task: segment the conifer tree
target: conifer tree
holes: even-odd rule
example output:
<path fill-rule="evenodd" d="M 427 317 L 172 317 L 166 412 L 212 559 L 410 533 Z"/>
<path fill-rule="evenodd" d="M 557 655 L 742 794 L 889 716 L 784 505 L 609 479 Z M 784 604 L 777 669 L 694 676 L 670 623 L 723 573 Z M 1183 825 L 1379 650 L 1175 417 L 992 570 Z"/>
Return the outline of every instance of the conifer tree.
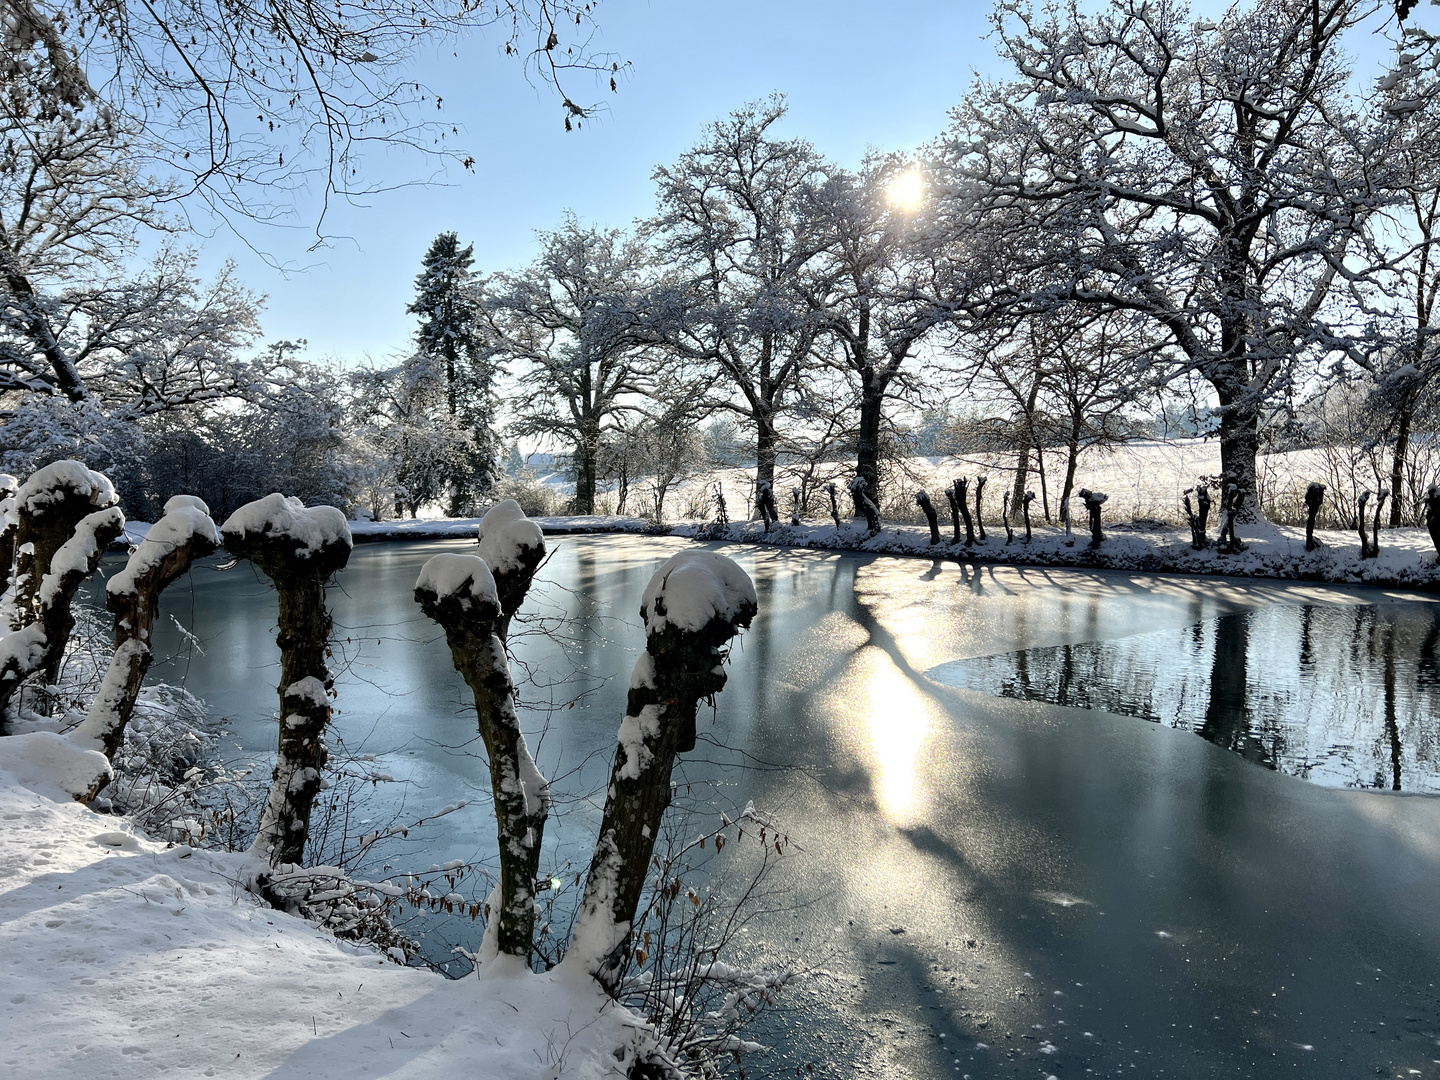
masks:
<path fill-rule="evenodd" d="M 460 248 L 456 232 L 443 232 L 435 238 L 425 256 L 416 283 L 416 299 L 406 309 L 420 318 L 414 366 L 440 385 L 447 423 L 468 443 L 461 462 L 448 479 L 448 513 L 457 517 L 486 499 L 493 490 L 499 473 L 499 448 L 494 429 L 493 363 L 478 335 L 476 304 L 472 291 L 473 244 Z"/>

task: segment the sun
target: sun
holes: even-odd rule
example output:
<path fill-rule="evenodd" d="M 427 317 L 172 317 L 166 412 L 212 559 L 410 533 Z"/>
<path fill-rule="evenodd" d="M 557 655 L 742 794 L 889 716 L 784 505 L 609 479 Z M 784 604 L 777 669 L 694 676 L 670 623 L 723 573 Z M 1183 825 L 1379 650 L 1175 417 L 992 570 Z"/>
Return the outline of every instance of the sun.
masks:
<path fill-rule="evenodd" d="M 895 175 L 887 187 L 887 198 L 891 206 L 899 210 L 909 212 L 918 209 L 925 197 L 925 181 L 917 166 Z"/>

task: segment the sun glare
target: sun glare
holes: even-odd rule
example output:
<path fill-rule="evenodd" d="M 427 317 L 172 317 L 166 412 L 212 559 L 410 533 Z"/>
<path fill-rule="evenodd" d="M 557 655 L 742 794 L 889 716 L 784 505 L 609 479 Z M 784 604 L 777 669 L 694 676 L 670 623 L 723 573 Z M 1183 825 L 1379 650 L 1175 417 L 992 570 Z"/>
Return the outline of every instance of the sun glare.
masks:
<path fill-rule="evenodd" d="M 892 179 L 887 190 L 888 199 L 891 205 L 897 209 L 908 212 L 918 209 L 922 202 L 925 194 L 924 180 L 918 168 L 911 168 L 899 174 Z"/>

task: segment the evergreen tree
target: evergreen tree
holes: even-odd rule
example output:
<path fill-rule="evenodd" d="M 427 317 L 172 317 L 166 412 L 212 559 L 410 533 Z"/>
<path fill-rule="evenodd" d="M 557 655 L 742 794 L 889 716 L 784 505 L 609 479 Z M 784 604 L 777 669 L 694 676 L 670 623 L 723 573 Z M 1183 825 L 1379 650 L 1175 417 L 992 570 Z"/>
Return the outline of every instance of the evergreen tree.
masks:
<path fill-rule="evenodd" d="M 422 261 L 422 272 L 416 277 L 416 298 L 406 311 L 419 317 L 416 366 L 431 369 L 442 384 L 444 408 L 449 427 L 464 434 L 469 445 L 447 482 L 449 515 L 458 517 L 492 494 L 499 475 L 499 446 L 495 434 L 494 363 L 480 342 L 472 284 L 473 244 L 460 248 L 456 232 L 445 232 L 436 237 Z"/>

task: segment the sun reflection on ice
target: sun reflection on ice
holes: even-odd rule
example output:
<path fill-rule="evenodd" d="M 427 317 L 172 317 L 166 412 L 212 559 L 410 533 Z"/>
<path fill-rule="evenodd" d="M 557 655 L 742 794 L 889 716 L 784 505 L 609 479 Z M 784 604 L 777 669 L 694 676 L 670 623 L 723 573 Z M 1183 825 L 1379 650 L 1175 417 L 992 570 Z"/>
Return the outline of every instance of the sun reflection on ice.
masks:
<path fill-rule="evenodd" d="M 881 650 L 867 649 L 856 660 L 866 668 L 855 674 L 865 679 L 865 700 L 864 720 L 870 744 L 867 759 L 871 766 L 872 787 L 881 811 L 889 823 L 904 826 L 920 818 L 924 803 L 924 782 L 918 770 L 920 752 L 930 734 L 932 723 L 928 706 L 911 682 Z"/>

